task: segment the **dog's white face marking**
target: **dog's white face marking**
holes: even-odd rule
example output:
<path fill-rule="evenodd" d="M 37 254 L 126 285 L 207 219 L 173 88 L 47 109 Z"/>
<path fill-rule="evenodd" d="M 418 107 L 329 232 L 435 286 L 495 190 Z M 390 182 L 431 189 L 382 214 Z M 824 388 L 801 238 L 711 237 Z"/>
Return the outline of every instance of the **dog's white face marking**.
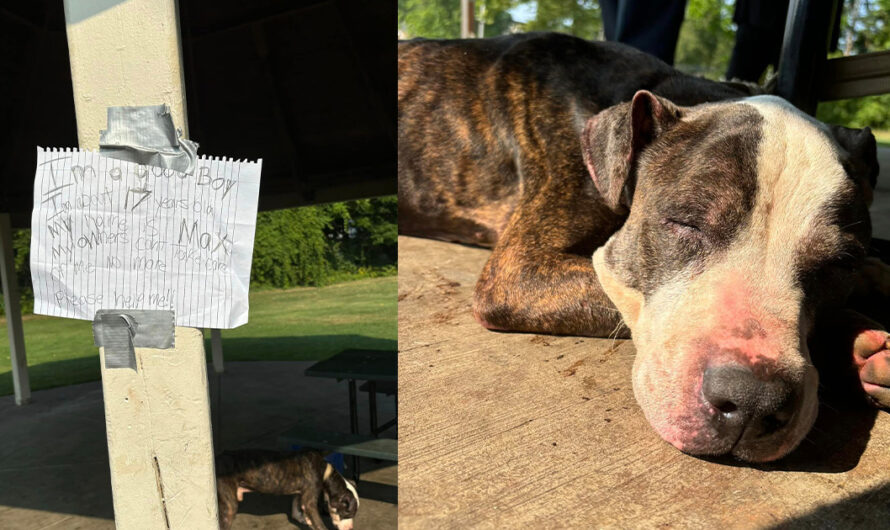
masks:
<path fill-rule="evenodd" d="M 852 185 L 839 159 L 839 150 L 824 126 L 778 98 L 760 96 L 738 102 L 712 105 L 698 112 L 732 111 L 731 105 L 751 106 L 762 118 L 756 156 L 756 190 L 750 216 L 726 248 L 678 271 L 647 295 L 628 286 L 609 261 L 607 248 L 621 238 L 621 230 L 594 254 L 594 264 L 603 287 L 629 324 L 637 351 L 633 373 L 634 393 L 651 425 L 666 440 L 682 450 L 696 454 L 721 454 L 729 452 L 748 461 L 767 461 L 782 457 L 796 447 L 812 426 L 816 416 L 818 376 L 809 361 L 806 339 L 812 325 L 806 312 L 798 265 L 814 242 L 840 240 L 842 231 L 830 219 L 831 203 Z M 749 366 L 766 381 L 777 376 L 789 381 L 801 392 L 800 404 L 790 422 L 775 433 L 750 442 L 718 433 L 710 420 L 715 412 L 702 398 L 702 373 L 712 362 L 734 362 Z"/>
<path fill-rule="evenodd" d="M 325 502 L 328 507 L 332 521 L 339 530 L 352 530 L 354 522 L 353 517 L 342 519 L 336 507 L 331 502 L 329 494 L 325 490 L 324 495 Z M 336 473 L 338 479 L 343 481 L 344 484 L 354 498 L 356 502 L 355 508 L 358 509 L 360 505 L 360 500 L 356 489 L 352 483 L 328 465 L 328 469 L 332 471 L 329 473 L 326 472 L 326 477 Z"/>
<path fill-rule="evenodd" d="M 346 486 L 350 491 L 353 495 L 356 501 L 356 507 L 358 508 L 360 505 L 360 501 L 359 496 L 356 489 L 355 488 L 352 483 L 344 478 L 344 481 Z"/>

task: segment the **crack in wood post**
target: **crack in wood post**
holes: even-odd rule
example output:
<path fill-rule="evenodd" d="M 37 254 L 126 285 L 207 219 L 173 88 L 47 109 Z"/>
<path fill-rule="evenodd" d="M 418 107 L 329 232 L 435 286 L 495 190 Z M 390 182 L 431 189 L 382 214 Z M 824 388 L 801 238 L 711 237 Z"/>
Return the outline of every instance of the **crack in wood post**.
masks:
<path fill-rule="evenodd" d="M 166 529 L 169 530 L 170 526 L 167 510 L 163 484 L 157 456 L 153 453 L 153 461 L 156 479 L 156 482 L 160 498 Z"/>

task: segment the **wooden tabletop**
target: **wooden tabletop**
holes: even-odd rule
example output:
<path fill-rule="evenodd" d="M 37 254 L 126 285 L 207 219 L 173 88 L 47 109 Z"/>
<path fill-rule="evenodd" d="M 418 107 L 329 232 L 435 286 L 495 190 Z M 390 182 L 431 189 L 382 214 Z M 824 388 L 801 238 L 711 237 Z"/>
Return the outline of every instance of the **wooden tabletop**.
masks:
<path fill-rule="evenodd" d="M 305 370 L 305 375 L 315 377 L 323 377 L 339 379 L 347 379 L 385 381 L 397 381 L 397 355 L 396 351 L 374 350 L 364 350 L 350 349 L 341 352 L 327 359 L 314 364 Z"/>

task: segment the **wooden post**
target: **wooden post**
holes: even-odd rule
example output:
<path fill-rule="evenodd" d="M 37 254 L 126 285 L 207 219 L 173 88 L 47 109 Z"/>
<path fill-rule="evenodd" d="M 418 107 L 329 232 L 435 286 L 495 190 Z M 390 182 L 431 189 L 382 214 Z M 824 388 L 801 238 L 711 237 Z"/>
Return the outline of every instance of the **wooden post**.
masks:
<path fill-rule="evenodd" d="M 7 323 L 15 400 L 17 405 L 29 404 L 31 393 L 25 347 L 18 288 L 14 261 L 10 215 L 6 213 L 0 213 L 0 278 L 2 282 L 4 301 L 4 307 Z"/>
<path fill-rule="evenodd" d="M 474 0 L 461 0 L 461 38 L 471 38 L 475 37 L 474 8 Z"/>
<path fill-rule="evenodd" d="M 217 512 L 206 366 L 202 332 L 193 328 L 176 327 L 174 349 L 135 348 L 137 369 L 105 369 L 105 348 L 100 348 L 106 424 L 116 529 L 204 529 L 217 528 Z"/>
<path fill-rule="evenodd" d="M 105 368 L 104 348 L 100 349 L 107 432 L 116 528 L 125 530 L 135 528 L 209 529 L 218 527 L 206 362 L 201 331 L 189 328 L 175 328 L 175 349 L 136 348 L 137 370 Z M 97 149 L 100 130 L 106 127 L 106 107 L 168 104 L 174 121 L 187 137 L 187 128 L 176 0 L 134 0 L 101 4 L 76 0 L 65 0 L 67 34 L 80 148 Z"/>

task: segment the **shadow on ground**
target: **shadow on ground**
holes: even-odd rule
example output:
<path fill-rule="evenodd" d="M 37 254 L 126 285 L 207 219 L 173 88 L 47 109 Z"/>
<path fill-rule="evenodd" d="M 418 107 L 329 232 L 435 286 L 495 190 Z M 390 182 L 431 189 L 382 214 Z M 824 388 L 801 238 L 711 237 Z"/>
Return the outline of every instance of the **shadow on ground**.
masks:
<path fill-rule="evenodd" d="M 99 353 L 97 348 L 94 355 L 41 363 L 29 366 L 28 371 L 32 390 L 39 390 L 100 380 Z M 0 372 L 0 396 L 13 394 L 12 371 Z"/>
<path fill-rule="evenodd" d="M 107 454 L 102 389 L 99 381 L 35 392 L 31 405 L 17 407 L 11 395 L 0 398 L 0 529 L 41 528 L 52 525 L 62 528 L 114 528 L 112 499 Z M 348 431 L 348 391 L 345 383 L 327 379 L 304 377 L 303 372 L 312 362 L 227 362 L 222 377 L 222 411 L 221 440 L 215 445 L 216 451 L 248 447 L 278 449 L 278 434 L 298 424 L 318 428 Z M 396 465 L 362 460 L 362 478 L 358 490 L 363 500 L 356 524 L 367 528 L 396 528 Z M 259 495 L 249 495 L 234 528 L 296 528 L 286 519 L 290 506 Z M 381 418 L 388 419 L 396 412 L 393 398 L 377 397 Z M 367 433 L 368 406 L 366 393 L 359 392 L 360 429 Z M 392 428 L 381 436 L 396 437 L 396 431 Z"/>
<path fill-rule="evenodd" d="M 861 528 L 866 529 L 887 528 L 890 520 L 890 482 L 889 482 L 842 501 L 822 506 L 800 517 L 775 525 L 773 529 L 813 529 L 836 528 Z"/>
<path fill-rule="evenodd" d="M 397 349 L 397 340 L 385 339 L 352 334 L 336 335 L 288 336 L 272 337 L 228 337 L 223 333 L 223 350 L 228 360 L 249 361 L 255 360 L 270 361 L 279 360 L 296 361 L 323 360 L 340 351 L 351 349 L 388 350 L 393 351 Z M 208 337 L 205 341 L 205 351 L 210 354 L 210 341 Z"/>

